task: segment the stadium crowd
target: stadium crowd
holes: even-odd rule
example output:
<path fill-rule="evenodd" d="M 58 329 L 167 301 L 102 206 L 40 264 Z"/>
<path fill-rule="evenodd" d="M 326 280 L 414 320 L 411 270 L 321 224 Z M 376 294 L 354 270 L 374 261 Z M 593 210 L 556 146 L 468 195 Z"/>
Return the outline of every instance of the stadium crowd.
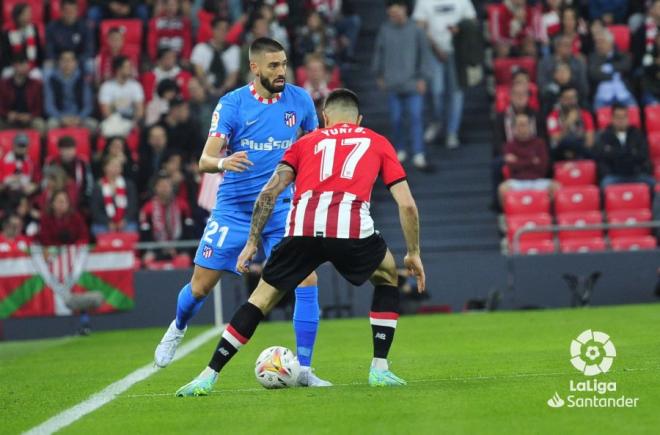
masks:
<path fill-rule="evenodd" d="M 487 27 L 493 54 L 495 109 L 493 160 L 494 206 L 504 210 L 510 243 L 513 233 L 522 226 L 547 225 L 553 222 L 564 225 L 643 222 L 651 220 L 651 206 L 660 169 L 660 2 L 656 0 L 547 0 L 543 1 L 505 0 L 486 5 Z M 603 250 L 607 243 L 603 231 L 576 231 L 559 233 L 561 252 Z M 650 229 L 609 230 L 609 244 L 614 248 L 654 248 L 656 244 Z M 521 237 L 521 251 L 526 252 L 553 252 L 554 244 L 550 233 L 535 233 Z M 601 201 L 606 212 L 603 220 Z"/>
<path fill-rule="evenodd" d="M 208 212 L 197 204 L 202 175 L 196 167 L 213 109 L 221 96 L 251 80 L 247 59 L 249 42 L 258 37 L 271 36 L 284 44 L 292 61 L 289 80 L 306 88 L 318 105 L 341 81 L 342 72 L 354 62 L 354 51 L 361 23 L 349 0 L 310 0 L 289 2 L 282 0 L 95 0 L 2 0 L 2 39 L 0 43 L 0 215 L 0 253 L 24 248 L 33 240 L 45 245 L 83 243 L 121 232 L 139 236 L 142 241 L 168 241 L 186 239 L 202 231 Z M 142 259 L 147 266 L 181 260 L 182 252 L 167 249 L 146 252 Z"/>

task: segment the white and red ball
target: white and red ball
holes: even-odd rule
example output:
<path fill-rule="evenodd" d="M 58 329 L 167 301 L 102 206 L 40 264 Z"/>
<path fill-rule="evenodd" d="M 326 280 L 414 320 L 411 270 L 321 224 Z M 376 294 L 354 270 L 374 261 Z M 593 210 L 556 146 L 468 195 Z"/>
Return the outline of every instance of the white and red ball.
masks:
<path fill-rule="evenodd" d="M 255 375 L 259 383 L 265 388 L 270 389 L 292 387 L 296 385 L 300 371 L 300 365 L 296 355 L 290 349 L 279 346 L 273 346 L 264 350 L 259 356 L 256 361 L 255 368 Z"/>

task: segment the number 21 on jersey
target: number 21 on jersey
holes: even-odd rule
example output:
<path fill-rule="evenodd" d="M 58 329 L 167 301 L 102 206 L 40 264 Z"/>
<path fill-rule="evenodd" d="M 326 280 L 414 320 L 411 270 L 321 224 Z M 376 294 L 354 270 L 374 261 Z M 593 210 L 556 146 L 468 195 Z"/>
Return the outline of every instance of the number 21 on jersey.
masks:
<path fill-rule="evenodd" d="M 368 138 L 345 138 L 340 141 L 340 146 L 354 146 L 343 163 L 340 177 L 346 179 L 352 179 L 357 165 L 368 149 L 372 140 Z M 333 171 L 337 139 L 331 138 L 326 138 L 317 143 L 314 151 L 315 155 L 321 153 L 320 181 L 323 181 L 333 175 Z"/>

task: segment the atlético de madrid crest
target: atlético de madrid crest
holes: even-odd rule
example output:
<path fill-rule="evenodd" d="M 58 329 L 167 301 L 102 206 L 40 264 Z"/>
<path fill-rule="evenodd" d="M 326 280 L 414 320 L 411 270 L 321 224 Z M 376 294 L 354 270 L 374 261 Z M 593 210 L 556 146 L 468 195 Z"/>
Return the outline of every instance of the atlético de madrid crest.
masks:
<path fill-rule="evenodd" d="M 296 118 L 295 111 L 286 111 L 284 115 L 284 120 L 285 124 L 289 127 L 293 127 L 296 123 Z"/>

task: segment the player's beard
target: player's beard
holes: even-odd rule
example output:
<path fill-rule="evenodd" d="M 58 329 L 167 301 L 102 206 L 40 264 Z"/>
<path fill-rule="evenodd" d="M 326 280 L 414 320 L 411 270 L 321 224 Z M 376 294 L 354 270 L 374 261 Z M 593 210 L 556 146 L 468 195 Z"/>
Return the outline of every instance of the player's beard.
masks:
<path fill-rule="evenodd" d="M 285 87 L 285 77 L 281 76 L 274 78 L 272 82 L 266 78 L 260 75 L 259 79 L 261 84 L 266 90 L 272 94 L 279 93 L 283 91 Z M 284 81 L 281 85 L 275 85 L 273 81 L 280 79 Z"/>

